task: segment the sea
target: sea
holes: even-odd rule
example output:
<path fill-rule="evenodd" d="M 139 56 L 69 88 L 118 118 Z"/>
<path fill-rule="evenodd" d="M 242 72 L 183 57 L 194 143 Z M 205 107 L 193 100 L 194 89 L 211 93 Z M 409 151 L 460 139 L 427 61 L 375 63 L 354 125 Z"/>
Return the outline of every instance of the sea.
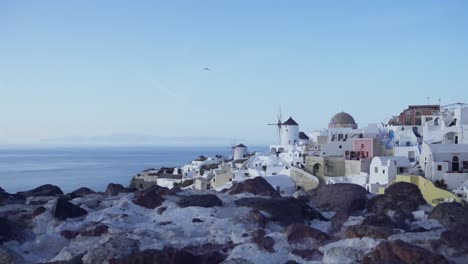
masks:
<path fill-rule="evenodd" d="M 231 155 L 231 147 L 164 147 L 158 146 L 112 147 L 106 146 L 104 147 L 38 147 L 30 148 L 20 147 L 0 148 L 0 187 L 10 193 L 32 189 L 44 184 L 53 184 L 59 186 L 65 194 L 81 187 L 88 187 L 95 191 L 104 191 L 109 183 L 118 183 L 128 187 L 131 177 L 145 169 L 165 167 L 180 167 L 201 155 L 212 156 L 219 154 L 226 156 Z M 264 151 L 264 147 L 257 147 L 249 150 Z"/>

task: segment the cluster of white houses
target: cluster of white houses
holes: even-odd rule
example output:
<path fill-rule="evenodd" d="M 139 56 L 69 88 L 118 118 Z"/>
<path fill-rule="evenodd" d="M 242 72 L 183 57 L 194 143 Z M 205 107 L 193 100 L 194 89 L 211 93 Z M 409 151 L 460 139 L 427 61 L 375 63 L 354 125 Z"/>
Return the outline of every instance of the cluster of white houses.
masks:
<path fill-rule="evenodd" d="M 250 153 L 245 145 L 241 144 L 233 147 L 232 157 L 200 157 L 179 169 L 174 169 L 170 178 L 180 177 L 180 181 L 188 180 L 192 183 L 191 188 L 200 189 L 221 189 L 229 187 L 232 183 L 254 177 L 261 176 L 282 192 L 293 192 L 301 189 L 306 191 L 316 187 L 319 183 L 330 184 L 340 182 L 356 183 L 366 187 L 371 192 L 376 193 L 380 187 L 384 187 L 394 180 L 397 175 L 405 174 L 420 175 L 434 182 L 437 186 L 463 193 L 466 195 L 468 187 L 468 104 L 454 104 L 443 107 L 439 105 L 411 105 L 400 114 L 391 118 L 387 124 L 370 124 L 361 128 L 350 114 L 343 112 L 338 113 L 331 118 L 327 128 L 309 133 L 301 132 L 298 123 L 291 117 L 284 122 L 279 122 L 280 142 L 270 146 L 268 151 L 262 152 Z"/>

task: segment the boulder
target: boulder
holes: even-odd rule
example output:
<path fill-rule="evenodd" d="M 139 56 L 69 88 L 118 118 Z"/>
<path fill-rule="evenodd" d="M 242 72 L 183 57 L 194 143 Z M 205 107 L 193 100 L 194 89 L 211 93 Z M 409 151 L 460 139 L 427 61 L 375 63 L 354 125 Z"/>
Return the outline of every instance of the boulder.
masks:
<path fill-rule="evenodd" d="M 357 210 L 361 210 L 365 209 L 367 200 L 367 190 L 360 185 L 344 183 L 337 184 L 331 184 L 327 185 L 323 184 L 319 185 L 318 187 L 307 192 L 312 205 L 317 208 L 324 211 L 335 211 L 333 212 L 343 211 L 347 213 L 350 213 Z"/>
<path fill-rule="evenodd" d="M 268 221 L 268 218 L 264 215 L 257 209 L 253 209 L 248 213 L 247 218 L 248 219 L 252 220 L 253 222 L 257 223 L 257 226 L 263 229 Z"/>
<path fill-rule="evenodd" d="M 170 189 L 156 185 L 151 186 L 151 187 L 141 191 L 137 192 L 133 201 L 136 204 L 149 209 L 153 209 L 160 206 L 164 201 L 164 197 L 163 199 L 162 195 L 166 195 L 170 193 Z"/>
<path fill-rule="evenodd" d="M 16 204 L 25 204 L 26 200 L 26 197 L 20 194 L 12 194 L 5 192 L 1 193 L 0 194 L 0 207 L 1 205 Z"/>
<path fill-rule="evenodd" d="M 83 216 L 87 214 L 87 211 L 67 201 L 63 198 L 58 198 L 53 211 L 54 213 L 54 217 L 60 220 L 65 220 L 68 218 L 74 218 Z"/>
<path fill-rule="evenodd" d="M 105 191 L 106 195 L 109 197 L 116 196 L 120 193 L 125 191 L 125 187 L 124 186 L 120 184 L 110 183 L 107 187 Z"/>
<path fill-rule="evenodd" d="M 307 221 L 317 220 L 326 221 L 327 219 L 319 212 L 313 208 L 307 205 L 306 201 L 296 199 L 291 197 L 279 198 L 266 198 L 255 197 L 251 198 L 243 198 L 233 201 L 238 206 L 248 207 L 258 209 L 258 210 L 267 212 L 270 216 L 270 220 L 276 222 L 285 227 L 297 223 L 303 224 Z"/>
<path fill-rule="evenodd" d="M 21 256 L 20 256 L 15 252 L 8 248 L 0 245 L 0 263 L 3 264 L 10 264 L 25 263 Z"/>
<path fill-rule="evenodd" d="M 462 204 L 455 202 L 450 203 L 442 203 L 433 208 L 433 211 L 429 214 L 428 218 L 434 219 L 438 221 L 443 225 L 447 227 L 452 227 L 450 226 L 461 224 L 468 223 L 468 208 L 463 206 Z"/>
<path fill-rule="evenodd" d="M 221 263 L 222 264 L 254 264 L 254 263 L 248 260 L 240 258 L 231 258 L 233 259 L 226 260 Z"/>
<path fill-rule="evenodd" d="M 339 211 L 332 217 L 331 222 L 331 230 L 335 232 L 340 230 L 342 226 L 347 220 L 349 218 L 349 214 L 345 211 Z"/>
<path fill-rule="evenodd" d="M 157 213 L 161 215 L 163 213 L 167 210 L 167 207 L 163 206 L 165 207 L 161 207 L 157 209 Z"/>
<path fill-rule="evenodd" d="M 273 248 L 275 243 L 274 239 L 272 237 L 266 236 L 266 231 L 263 229 L 257 229 L 251 233 L 252 241 L 253 242 L 257 245 L 259 249 L 265 250 L 268 252 L 273 253 L 275 252 Z"/>
<path fill-rule="evenodd" d="M 234 244 L 229 243 L 226 245 L 219 245 L 207 244 L 197 247 L 190 247 L 179 249 L 175 249 L 171 247 L 167 247 L 161 250 L 152 249 L 133 253 L 125 257 L 118 259 L 111 259 L 110 263 L 115 264 L 142 264 L 146 263 L 159 264 L 184 264 L 188 263 L 193 264 L 199 264 L 220 263 L 226 259 L 228 251 L 234 247 Z"/>
<path fill-rule="evenodd" d="M 286 229 L 285 232 L 289 244 L 295 247 L 300 248 L 306 249 L 315 248 L 320 245 L 321 245 L 326 241 L 330 239 L 329 235 L 321 231 L 304 224 L 293 224 Z"/>
<path fill-rule="evenodd" d="M 76 237 L 77 235 L 78 237 L 79 232 L 75 231 L 68 230 L 64 230 L 60 232 L 60 235 L 66 238 L 67 239 L 72 239 Z"/>
<path fill-rule="evenodd" d="M 39 207 L 35 209 L 32 213 L 32 216 L 33 218 L 45 212 L 46 212 L 46 208 L 43 206 L 39 206 Z"/>
<path fill-rule="evenodd" d="M 401 212 L 406 215 L 410 215 L 412 212 L 417 210 L 419 206 L 426 204 L 426 202 L 423 197 L 418 187 L 411 183 L 402 182 L 398 182 L 389 186 L 385 191 L 385 194 L 376 196 L 369 200 L 367 206 L 368 211 L 379 214 L 386 214 L 390 210 Z"/>
<path fill-rule="evenodd" d="M 433 253 L 421 247 L 414 245 L 408 243 L 400 240 L 393 241 L 386 241 L 382 242 L 362 259 L 362 263 L 367 264 L 395 263 L 402 264 L 412 264 L 416 263 L 447 264 L 449 263 L 443 256 Z"/>
<path fill-rule="evenodd" d="M 63 195 L 63 193 L 61 189 L 57 186 L 49 184 L 45 184 L 47 185 L 43 185 L 31 190 L 23 192 L 18 192 L 17 194 L 25 197 L 38 196 L 56 196 Z"/>
<path fill-rule="evenodd" d="M 97 224 L 97 225 L 91 228 L 86 229 L 81 232 L 80 233 L 81 236 L 86 236 L 91 237 L 89 236 L 98 237 L 106 233 L 108 233 L 108 226 L 104 224 Z"/>
<path fill-rule="evenodd" d="M 126 234 L 118 234 L 113 236 L 106 242 L 98 247 L 94 247 L 92 250 L 88 250 L 86 254 L 82 258 L 84 263 L 109 263 L 110 260 L 116 258 L 122 258 L 138 250 L 138 241 L 133 239 L 128 238 Z M 141 263 L 151 263 L 149 262 L 138 262 Z M 131 263 L 136 263 L 135 261 Z"/>
<path fill-rule="evenodd" d="M 323 257 L 323 255 L 319 250 L 315 249 L 293 249 L 291 252 L 291 254 L 298 256 L 307 261 L 322 261 Z"/>
<path fill-rule="evenodd" d="M 257 177 L 253 179 L 249 179 L 242 182 L 236 183 L 228 190 L 229 194 L 233 195 L 243 193 L 250 193 L 255 195 L 266 196 L 277 197 L 281 197 L 281 196 L 264 178 L 260 177 Z"/>
<path fill-rule="evenodd" d="M 183 208 L 186 207 L 194 206 L 203 207 L 207 207 L 222 206 L 222 202 L 216 195 L 212 194 L 204 194 L 200 195 L 195 195 L 183 196 L 177 203 L 178 206 Z"/>
<path fill-rule="evenodd" d="M 15 222 L 10 221 L 6 218 L 0 218 L 0 244 L 7 241 L 16 240 L 21 240 L 25 237 L 22 231 L 22 227 L 20 226 Z"/>
<path fill-rule="evenodd" d="M 377 226 L 369 225 L 361 224 L 363 225 L 359 225 L 351 226 L 347 229 L 345 234 L 346 238 L 354 238 L 371 237 L 377 239 L 385 239 L 389 237 L 389 236 L 393 234 L 393 229 L 385 226 Z"/>
<path fill-rule="evenodd" d="M 333 247 L 335 248 L 331 248 L 325 252 L 323 259 L 323 263 L 326 264 L 350 264 L 359 263 L 359 259 L 361 258 L 361 253 L 356 249 L 349 247 Z"/>
<path fill-rule="evenodd" d="M 96 193 L 94 191 L 90 189 L 85 187 L 82 187 L 68 194 L 68 196 L 72 199 L 73 199 L 87 195 L 94 194 Z"/>
<path fill-rule="evenodd" d="M 441 234 L 440 239 L 441 242 L 449 247 L 454 249 L 459 252 L 468 253 L 468 223 L 464 223 L 466 224 L 462 224 L 452 225 L 450 229 L 445 231 Z"/>

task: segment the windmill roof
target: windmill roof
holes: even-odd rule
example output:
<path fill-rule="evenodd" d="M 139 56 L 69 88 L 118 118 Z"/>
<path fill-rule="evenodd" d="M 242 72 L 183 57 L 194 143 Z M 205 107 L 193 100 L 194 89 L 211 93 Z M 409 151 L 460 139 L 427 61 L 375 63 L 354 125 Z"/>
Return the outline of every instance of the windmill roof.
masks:
<path fill-rule="evenodd" d="M 284 125 L 289 125 L 298 126 L 298 124 L 291 116 L 288 120 L 281 124 Z"/>
<path fill-rule="evenodd" d="M 247 147 L 243 144 L 238 144 L 240 145 L 235 146 L 235 148 L 245 148 Z"/>
<path fill-rule="evenodd" d="M 299 135 L 299 139 L 309 140 L 309 138 L 304 132 L 300 132 Z"/>

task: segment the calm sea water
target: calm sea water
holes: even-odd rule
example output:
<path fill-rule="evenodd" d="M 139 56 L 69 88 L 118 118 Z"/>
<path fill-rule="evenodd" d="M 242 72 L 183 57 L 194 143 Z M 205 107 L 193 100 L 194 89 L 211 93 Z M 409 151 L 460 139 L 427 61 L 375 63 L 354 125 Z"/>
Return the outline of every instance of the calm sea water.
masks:
<path fill-rule="evenodd" d="M 69 192 L 84 186 L 97 191 L 104 191 L 108 183 L 119 183 L 127 187 L 132 176 L 147 168 L 172 167 L 180 166 L 189 162 L 200 155 L 212 156 L 217 154 L 230 155 L 230 149 L 225 147 L 94 147 L 81 147 L 77 148 L 45 148 L 23 149 L 0 149 L 0 187 L 11 193 L 32 189 L 43 184 L 52 184 L 57 185 L 65 192 Z"/>

